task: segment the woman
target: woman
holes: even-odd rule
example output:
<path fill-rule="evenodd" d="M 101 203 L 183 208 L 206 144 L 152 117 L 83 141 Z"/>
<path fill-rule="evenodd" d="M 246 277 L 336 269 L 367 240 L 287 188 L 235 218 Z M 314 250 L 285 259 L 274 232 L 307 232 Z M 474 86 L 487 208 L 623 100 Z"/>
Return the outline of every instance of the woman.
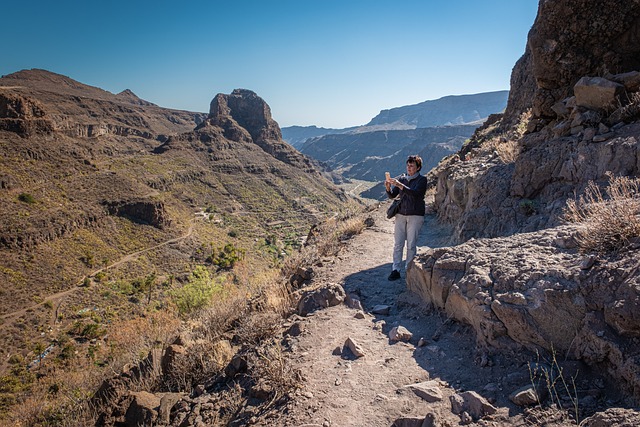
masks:
<path fill-rule="evenodd" d="M 416 254 L 417 237 L 424 221 L 425 209 L 425 196 L 427 184 L 426 178 L 419 173 L 422 166 L 422 158 L 417 155 L 410 155 L 406 162 L 407 174 L 397 178 L 387 178 L 385 182 L 386 192 L 389 198 L 395 198 L 399 194 L 401 199 L 399 212 L 395 215 L 393 262 L 392 272 L 387 279 L 391 281 L 399 279 L 405 240 L 407 247 L 405 268 Z"/>

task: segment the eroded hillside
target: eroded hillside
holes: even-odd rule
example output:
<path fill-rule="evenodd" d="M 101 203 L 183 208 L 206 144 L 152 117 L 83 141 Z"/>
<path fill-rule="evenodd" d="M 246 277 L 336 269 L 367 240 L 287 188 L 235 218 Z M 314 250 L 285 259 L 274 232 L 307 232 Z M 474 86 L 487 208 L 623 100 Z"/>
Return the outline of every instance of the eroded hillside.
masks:
<path fill-rule="evenodd" d="M 43 70 L 28 70 L 0 78 L 0 264 L 2 332 L 0 336 L 3 365 L 12 355 L 34 360 L 42 349 L 73 337 L 84 329 L 70 330 L 70 323 L 90 324 L 101 330 L 114 320 L 140 314 L 162 302 L 172 290 L 186 281 L 197 264 L 235 276 L 230 268 L 236 261 L 252 267 L 242 280 L 251 282 L 251 276 L 279 264 L 285 255 L 300 245 L 312 224 L 349 208 L 353 202 L 321 174 L 312 161 L 286 145 L 266 103 L 253 92 L 244 90 L 214 98 L 209 115 L 161 108 L 138 98 L 129 90 L 116 95 Z"/>

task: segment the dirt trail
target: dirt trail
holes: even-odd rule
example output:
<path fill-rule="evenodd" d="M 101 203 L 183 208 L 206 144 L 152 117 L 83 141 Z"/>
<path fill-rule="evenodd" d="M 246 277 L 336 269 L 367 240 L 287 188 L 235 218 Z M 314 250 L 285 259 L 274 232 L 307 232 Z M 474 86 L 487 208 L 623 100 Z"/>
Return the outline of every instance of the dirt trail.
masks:
<path fill-rule="evenodd" d="M 497 424 L 470 424 L 478 425 L 513 425 L 524 425 L 518 409 L 507 398 L 509 393 L 529 382 L 528 366 L 515 358 L 501 360 L 476 353 L 473 336 L 468 328 L 447 319 L 437 312 L 429 311 L 415 294 L 407 292 L 404 271 L 400 280 L 391 283 L 386 279 L 390 272 L 393 237 L 393 221 L 384 218 L 384 205 L 374 212 L 375 225 L 356 237 L 335 261 L 316 269 L 315 281 L 341 284 L 347 293 L 359 298 L 364 308 L 365 319 L 355 318 L 357 311 L 344 304 L 318 311 L 304 318 L 298 318 L 304 332 L 293 340 L 289 357 L 293 366 L 300 369 L 305 379 L 303 388 L 286 410 L 269 414 L 262 425 L 295 426 L 313 426 L 390 427 L 396 419 L 404 417 L 423 417 L 432 412 L 442 425 L 460 425 L 460 417 L 451 413 L 450 395 L 472 389 L 494 403 L 500 409 L 493 418 Z M 425 246 L 438 247 L 446 245 L 449 235 L 447 229 L 437 224 L 435 217 L 427 216 L 419 240 L 419 254 Z M 428 403 L 405 386 L 435 379 L 443 397 L 441 401 Z M 390 329 L 401 324 L 414 334 L 409 343 L 394 343 L 387 337 Z M 358 359 L 342 349 L 349 336 L 364 349 L 365 356 Z M 390 314 L 385 316 L 369 314 L 378 303 L 391 306 Z M 417 346 L 420 338 L 427 340 L 425 345 Z"/>
<path fill-rule="evenodd" d="M 52 311 L 51 324 L 50 326 L 54 324 L 57 318 L 58 310 L 62 299 L 67 296 L 76 292 L 83 283 L 82 280 L 71 288 L 57 293 L 46 296 L 40 303 L 18 310 L 1 315 L 0 319 L 5 320 L 17 318 L 22 316 L 42 305 L 48 302 L 52 303 L 56 303 L 56 309 Z M 167 240 L 151 247 L 146 248 L 124 256 L 117 261 L 91 272 L 87 277 L 93 277 L 98 273 L 115 267 L 127 262 L 133 261 L 143 254 L 150 251 L 154 250 L 172 243 L 176 243 L 189 237 L 193 232 L 193 225 L 192 223 L 186 233 L 181 236 Z"/>

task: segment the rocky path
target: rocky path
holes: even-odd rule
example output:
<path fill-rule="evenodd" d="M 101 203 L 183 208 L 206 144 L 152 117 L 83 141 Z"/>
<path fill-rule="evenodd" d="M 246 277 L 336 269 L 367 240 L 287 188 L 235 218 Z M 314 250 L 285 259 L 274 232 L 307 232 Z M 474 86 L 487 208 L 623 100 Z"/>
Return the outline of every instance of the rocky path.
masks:
<path fill-rule="evenodd" d="M 364 316 L 358 315 L 358 310 L 342 304 L 317 311 L 305 317 L 295 317 L 290 322 L 298 322 L 303 332 L 291 340 L 290 360 L 294 367 L 300 369 L 305 379 L 302 389 L 286 409 L 268 415 L 262 425 L 296 426 L 363 426 L 422 425 L 418 420 L 431 413 L 434 426 L 458 425 L 462 422 L 475 424 L 471 418 L 453 413 L 450 396 L 471 390 L 491 401 L 498 408 L 490 423 L 476 425 L 527 425 L 506 396 L 513 390 L 530 382 L 527 365 L 514 356 L 503 360 L 492 359 L 476 352 L 473 337 L 468 329 L 427 308 L 415 294 L 407 292 L 404 271 L 400 280 L 388 282 L 393 240 L 393 221 L 384 218 L 384 206 L 373 212 L 375 225 L 354 238 L 337 259 L 316 267 L 315 283 L 337 283 L 343 286 L 347 294 L 361 301 Z M 448 231 L 435 223 L 435 218 L 427 216 L 420 236 L 419 247 L 438 247 L 447 244 Z M 389 338 L 390 329 L 402 325 L 414 335 L 408 342 L 395 342 Z M 345 341 L 350 338 L 360 346 L 365 356 L 357 357 L 346 348 Z M 373 314 L 374 306 L 389 305 L 389 314 Z M 415 393 L 412 389 L 421 382 L 427 391 Z"/>

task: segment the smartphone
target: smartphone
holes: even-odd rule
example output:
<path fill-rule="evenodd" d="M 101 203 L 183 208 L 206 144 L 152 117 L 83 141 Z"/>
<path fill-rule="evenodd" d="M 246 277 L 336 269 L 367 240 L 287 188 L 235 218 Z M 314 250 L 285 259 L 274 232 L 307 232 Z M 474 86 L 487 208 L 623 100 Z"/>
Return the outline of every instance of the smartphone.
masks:
<path fill-rule="evenodd" d="M 385 172 L 385 179 L 388 181 L 390 178 L 390 174 L 389 172 Z"/>

